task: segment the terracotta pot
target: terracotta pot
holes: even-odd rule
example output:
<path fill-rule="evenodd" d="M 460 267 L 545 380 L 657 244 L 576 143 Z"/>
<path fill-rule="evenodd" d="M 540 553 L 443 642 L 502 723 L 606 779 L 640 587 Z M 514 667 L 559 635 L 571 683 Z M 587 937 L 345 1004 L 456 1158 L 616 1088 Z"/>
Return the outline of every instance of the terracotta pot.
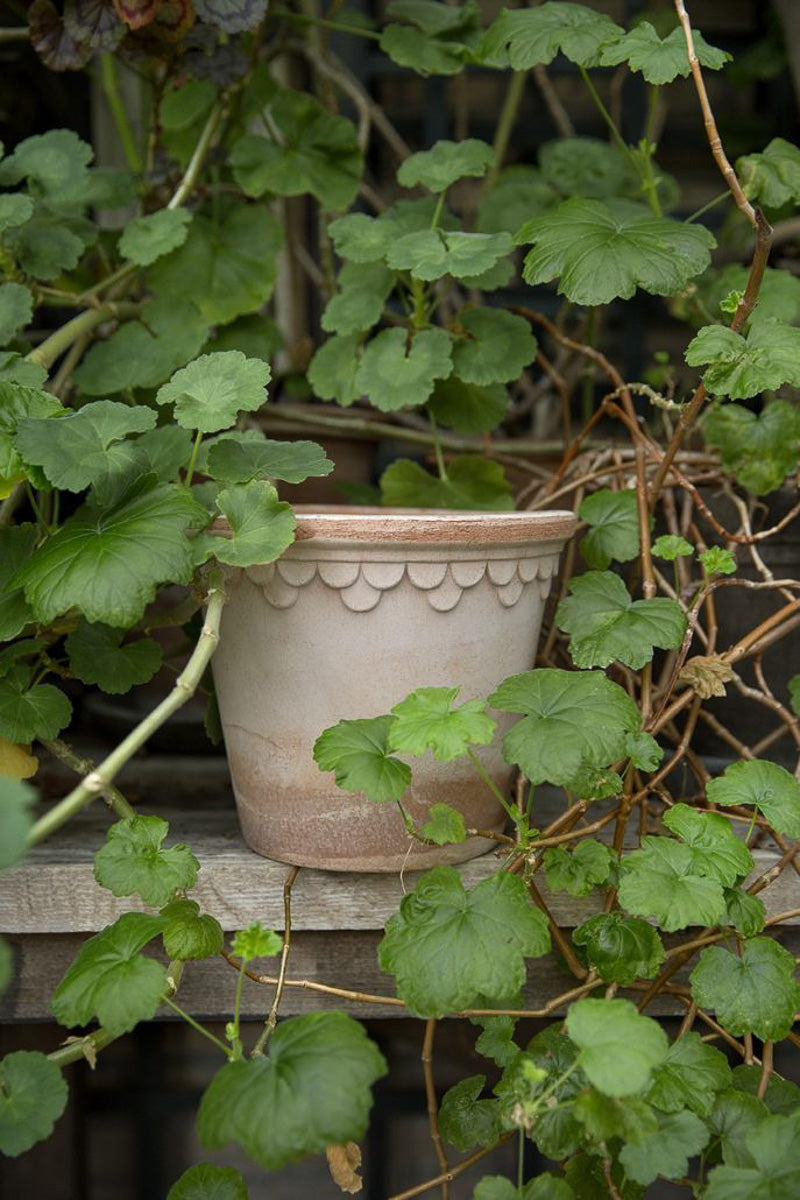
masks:
<path fill-rule="evenodd" d="M 277 563 L 231 572 L 214 674 L 237 805 L 246 841 L 260 854 L 299 865 L 338 870 L 389 871 L 464 860 L 484 852 L 493 843 L 477 837 L 457 846 L 429 847 L 409 841 L 397 807 L 342 792 L 314 763 L 311 749 L 320 732 L 339 721 L 383 714 L 416 687 L 461 685 L 459 700 L 488 695 L 504 677 L 533 666 L 543 610 L 561 549 L 576 524 L 572 513 L 488 513 L 299 507 L 297 540 Z M 468 828 L 502 829 L 503 810 L 467 761 L 442 764 L 429 755 L 412 760 L 413 780 L 402 802 L 418 821 L 432 802 L 446 802 L 463 811 Z M 496 747 L 481 749 L 481 759 L 499 788 L 507 790 L 511 772 Z"/>

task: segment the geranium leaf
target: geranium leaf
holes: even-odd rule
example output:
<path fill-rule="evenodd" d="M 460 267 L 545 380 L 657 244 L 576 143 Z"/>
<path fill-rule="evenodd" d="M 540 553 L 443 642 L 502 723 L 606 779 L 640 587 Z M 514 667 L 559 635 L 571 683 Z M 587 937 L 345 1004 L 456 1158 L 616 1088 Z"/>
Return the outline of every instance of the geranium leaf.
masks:
<path fill-rule="evenodd" d="M 266 402 L 265 388 L 271 377 L 270 367 L 260 359 L 249 359 L 239 351 L 227 351 L 203 355 L 176 373 L 157 393 L 156 402 L 161 405 L 173 403 L 176 421 L 183 427 L 208 432 L 214 432 L 232 425 L 241 409 L 256 410 Z"/>
<path fill-rule="evenodd" d="M 259 313 L 241 317 L 226 326 L 218 328 L 212 338 L 206 344 L 204 349 L 208 352 L 239 350 L 249 358 L 257 358 L 269 362 L 284 345 L 284 341 L 281 331 L 273 319 Z"/>
<path fill-rule="evenodd" d="M 663 760 L 664 752 L 652 736 L 643 732 L 629 734 L 626 740 L 626 752 L 635 766 L 639 769 L 650 772 L 655 771 Z"/>
<path fill-rule="evenodd" d="M 736 400 L 750 398 L 766 390 L 773 390 L 786 383 L 800 385 L 800 367 L 797 362 L 800 351 L 800 329 L 777 320 L 765 320 L 752 323 L 746 337 L 723 325 L 710 325 L 701 329 L 686 349 L 685 358 L 688 366 L 704 366 L 703 383 L 710 394 Z"/>
<path fill-rule="evenodd" d="M 517 379 L 524 368 L 530 364 L 536 356 L 537 342 L 531 333 L 529 324 L 524 318 L 500 309 L 476 308 L 462 310 L 457 319 L 467 336 L 457 341 L 453 349 L 453 367 L 456 375 L 466 382 L 479 385 L 510 382 Z"/>
<path fill-rule="evenodd" d="M 21 589 L 15 585 L 10 587 L 10 582 L 32 553 L 37 539 L 36 525 L 26 523 L 22 525 L 0 528 L 0 639 L 5 641 L 16 637 L 34 617 Z"/>
<path fill-rule="evenodd" d="M 779 1040 L 786 1037 L 793 1024 L 795 1013 L 800 1003 L 800 985 L 796 982 L 794 957 L 775 941 L 765 936 L 744 940 L 741 957 L 717 945 L 701 950 L 699 962 L 690 976 L 693 1000 L 702 1007 L 715 1012 L 721 1025 L 735 1035 L 754 1032 L 759 1038 Z"/>
<path fill-rule="evenodd" d="M 18 353 L 12 351 L 0 352 L 0 384 L 12 383 L 35 389 L 43 386 L 47 378 L 47 369 L 25 359 Z"/>
<path fill-rule="evenodd" d="M 158 670 L 162 661 L 161 647 L 154 639 L 146 637 L 122 644 L 125 631 L 101 624 L 94 624 L 84 621 L 64 640 L 72 673 L 85 684 L 97 684 L 104 692 L 111 694 L 124 694 L 134 686 L 148 682 Z"/>
<path fill-rule="evenodd" d="M 62 1115 L 68 1101 L 68 1089 L 60 1068 L 44 1054 L 32 1051 L 18 1051 L 6 1055 L 0 1062 L 0 1152 L 10 1157 L 16 1157 L 50 1135 L 57 1119 Z"/>
<path fill-rule="evenodd" d="M 447 762 L 466 754 L 470 745 L 488 745 L 493 739 L 497 723 L 485 715 L 486 702 L 479 699 L 469 700 L 456 707 L 452 707 L 460 688 L 428 687 L 416 690 L 392 708 L 391 712 L 395 719 L 389 730 L 389 749 L 394 752 L 422 755 L 430 750 L 441 762 Z"/>
<path fill-rule="evenodd" d="M 441 865 L 423 875 L 388 922 L 377 952 L 381 969 L 395 976 L 398 994 L 416 1016 L 437 1017 L 471 1006 L 484 996 L 500 1002 L 514 998 L 525 981 L 525 957 L 541 957 L 549 950 L 550 940 L 546 917 L 532 906 L 522 879 L 501 871 L 466 891 L 455 868 Z"/>
<path fill-rule="evenodd" d="M 652 554 L 666 561 L 673 561 L 680 557 L 694 554 L 694 547 L 683 537 L 676 535 L 660 535 L 652 544 Z"/>
<path fill-rule="evenodd" d="M 532 219 L 519 230 L 515 239 L 520 244 L 532 242 L 534 246 L 526 258 L 522 277 L 532 286 L 559 278 L 559 292 L 576 304 L 593 305 L 605 304 L 616 298 L 630 299 L 637 287 L 656 295 L 671 295 L 685 287 L 688 281 L 707 267 L 715 240 L 706 228 L 654 215 L 646 206 L 626 199 L 569 199 L 552 212 Z"/>
<path fill-rule="evenodd" d="M 500 1123 L 499 1102 L 495 1099 L 479 1099 L 486 1082 L 485 1075 L 476 1075 L 463 1080 L 449 1089 L 443 1097 L 439 1110 L 439 1130 L 444 1140 L 462 1153 L 477 1147 L 491 1145 L 497 1140 L 503 1128 Z"/>
<path fill-rule="evenodd" d="M 559 203 L 560 197 L 553 187 L 543 179 L 540 171 L 533 167 L 513 166 L 502 170 L 491 189 L 480 197 L 476 227 L 480 232 L 494 232 L 507 231 L 513 235 L 531 217 L 547 211 Z"/>
<path fill-rule="evenodd" d="M 626 1097 L 621 1100 L 605 1096 L 592 1087 L 580 1093 L 575 1100 L 573 1111 L 576 1118 L 584 1127 L 588 1135 L 597 1142 L 606 1142 L 616 1137 L 629 1142 L 639 1142 L 658 1128 L 658 1117 L 649 1105 L 636 1097 Z"/>
<path fill-rule="evenodd" d="M 423 404 L 432 393 L 435 381 L 449 376 L 452 370 L 451 339 L 443 329 L 433 328 L 418 332 L 408 347 L 406 330 L 399 328 L 385 329 L 369 342 L 365 348 L 355 378 L 355 387 L 363 394 L 368 395 L 372 403 L 384 413 Z"/>
<path fill-rule="evenodd" d="M 244 1179 L 238 1170 L 230 1167 L 223 1167 L 207 1163 L 200 1163 L 186 1170 L 172 1187 L 167 1195 L 167 1200 L 248 1200 L 248 1192 Z"/>
<path fill-rule="evenodd" d="M 13 185 L 26 178 L 37 195 L 57 198 L 81 191 L 87 185 L 89 177 L 87 168 L 93 157 L 93 148 L 69 129 L 53 129 L 44 134 L 32 136 L 19 143 L 12 154 L 0 162 L 0 185 Z"/>
<path fill-rule="evenodd" d="M 614 573 L 607 571 L 591 571 L 571 580 L 569 585 L 570 595 L 560 603 L 556 615 L 557 626 L 570 635 L 569 650 L 577 667 L 605 667 L 617 660 L 637 670 L 652 660 L 655 648 L 676 649 L 680 646 L 686 627 L 686 617 L 677 602 L 665 598 L 633 601 L 623 581 Z"/>
<path fill-rule="evenodd" d="M 104 400 L 88 404 L 77 411 L 67 412 L 56 419 L 23 419 L 18 426 L 15 446 L 26 462 L 42 468 L 47 479 L 54 487 L 68 491 L 79 492 L 91 485 L 102 487 L 130 468 L 136 461 L 135 443 L 127 439 L 129 434 L 152 430 L 156 423 L 156 414 L 149 408 Z"/>
<path fill-rule="evenodd" d="M 553 891 L 564 891 L 573 896 L 588 895 L 596 887 L 608 881 L 613 856 L 609 848 L 594 839 L 588 838 L 580 841 L 572 851 L 562 847 L 551 847 L 544 851 L 543 862 L 548 888 Z"/>
<path fill-rule="evenodd" d="M 101 396 L 135 387 L 156 388 L 177 369 L 196 356 L 206 341 L 208 332 L 207 324 L 195 304 L 183 298 L 169 301 L 159 299 L 151 300 L 144 306 L 137 320 L 124 323 L 106 340 L 93 345 L 75 372 L 75 381 L 85 395 Z"/>
<path fill-rule="evenodd" d="M 138 621 L 162 581 L 188 582 L 192 573 L 191 546 L 185 529 L 207 522 L 207 515 L 181 485 L 163 485 L 147 490 L 145 480 L 113 505 L 101 509 L 87 502 L 27 560 L 12 582 L 24 589 L 25 595 L 38 620 L 45 625 L 72 608 L 78 608 L 88 620 L 125 628 Z"/>
<path fill-rule="evenodd" d="M 777 399 L 768 404 L 759 416 L 744 407 L 731 403 L 715 407 L 709 413 L 703 425 L 707 442 L 720 449 L 723 467 L 734 474 L 738 483 L 752 493 L 762 495 L 777 489 L 795 467 L 800 449 L 800 412 L 786 400 Z"/>
<path fill-rule="evenodd" d="M 619 900 L 622 907 L 633 915 L 653 917 L 664 931 L 671 932 L 693 925 L 715 925 L 724 918 L 725 905 L 722 887 L 718 880 L 699 873 L 697 856 L 690 847 L 666 837 L 646 836 L 642 842 L 642 848 L 627 855 L 622 861 Z"/>
<path fill-rule="evenodd" d="M 280 556 L 293 541 L 296 522 L 292 508 L 288 503 L 279 501 L 275 488 L 265 480 L 253 480 L 247 483 L 230 485 L 218 494 L 216 502 L 221 513 L 226 517 L 230 530 L 230 537 L 202 534 L 196 539 L 194 548 L 195 560 L 199 562 L 212 555 L 220 562 L 239 567 L 270 563 Z"/>
<path fill-rule="evenodd" d="M 83 944 L 76 958 L 53 993 L 51 1008 L 58 1022 L 68 1027 L 85 1025 L 94 1018 L 113 1036 L 128 1032 L 139 1022 L 153 1017 L 168 986 L 167 971 L 163 965 L 139 953 L 145 945 L 161 933 L 164 926 L 164 918 L 137 913 L 127 913 Z"/>
<path fill-rule="evenodd" d="M 136 438 L 134 444 L 136 455 L 144 473 L 152 473 L 159 482 L 172 482 L 178 479 L 181 470 L 187 466 L 191 457 L 192 441 L 189 431 L 174 425 L 165 425 L 156 428 Z"/>
<path fill-rule="evenodd" d="M 428 819 L 422 827 L 421 832 L 425 839 L 438 845 L 442 845 L 450 843 L 457 844 L 464 842 L 467 837 L 465 822 L 462 813 L 448 805 L 439 803 L 431 805 L 428 811 Z"/>
<path fill-rule="evenodd" d="M 331 222 L 328 226 L 328 233 L 332 239 L 337 252 L 341 257 L 355 263 L 373 263 L 382 260 L 393 239 L 390 222 L 381 220 L 362 213 L 350 213 Z"/>
<path fill-rule="evenodd" d="M 680 26 L 676 26 L 666 37 L 660 38 L 652 25 L 647 21 L 642 21 L 619 40 L 603 47 L 600 58 L 601 66 L 617 66 L 626 61 L 631 70 L 641 72 L 646 80 L 653 85 L 661 85 L 672 82 L 677 77 L 688 77 L 691 71 L 684 32 Z M 733 57 L 728 53 L 710 46 L 699 31 L 692 29 L 692 37 L 697 58 L 701 65 L 709 69 L 718 70 Z"/>
<path fill-rule="evenodd" d="M 428 401 L 428 411 L 432 413 L 437 422 L 463 433 L 479 433 L 492 431 L 501 423 L 507 412 L 509 401 L 508 393 L 504 387 L 496 384 L 483 387 L 467 383 L 456 375 L 451 375 L 447 380 L 437 380 L 432 395 Z"/>
<path fill-rule="evenodd" d="M 212 25 L 226 33 L 237 33 L 254 29 L 262 22 L 267 9 L 267 0 L 194 0 L 194 7 L 199 19 Z"/>
<path fill-rule="evenodd" d="M 687 1175 L 689 1159 L 700 1153 L 708 1143 L 710 1134 L 704 1122 L 691 1111 L 684 1111 L 659 1114 L 657 1130 L 625 1145 L 621 1150 L 619 1156 L 629 1178 L 643 1185 L 648 1185 L 662 1175 L 670 1179 Z"/>
<path fill-rule="evenodd" d="M 465 279 L 488 272 L 513 249 L 511 235 L 504 232 L 492 234 L 437 230 L 406 233 L 390 245 L 386 255 L 388 265 L 397 270 L 409 270 L 412 277 L 431 282 L 448 274 L 458 279 Z"/>
<path fill-rule="evenodd" d="M 792 1200 L 800 1187 L 800 1167 L 792 1154 L 787 1154 L 787 1148 L 794 1145 L 800 1133 L 800 1116 L 796 1113 L 790 1116 L 769 1116 L 745 1132 L 744 1139 L 745 1164 L 739 1166 L 717 1165 L 709 1174 L 705 1200 L 747 1200 L 751 1197 L 762 1197 L 766 1200 Z"/>
<path fill-rule="evenodd" d="M 397 174 L 398 182 L 405 187 L 421 186 L 436 194 L 443 192 L 459 179 L 466 177 L 481 178 L 494 162 L 494 152 L 488 144 L 477 139 L 468 138 L 458 142 L 442 140 L 435 143 L 431 149 L 410 155 L 401 165 Z"/>
<path fill-rule="evenodd" d="M 49 418 L 64 411 L 60 403 L 51 395 L 34 388 L 11 382 L 0 382 L 0 497 L 6 496 L 16 484 L 30 478 L 31 474 L 16 448 L 16 436 L 20 423 L 27 418 Z"/>
<path fill-rule="evenodd" d="M 275 283 L 277 256 L 284 239 L 283 231 L 275 216 L 264 207 L 239 205 L 217 222 L 201 216 L 194 217 L 184 244 L 156 262 L 148 273 L 153 290 L 168 300 L 184 301 L 187 296 L 192 298 L 208 324 L 224 324 L 243 314 L 253 312 L 270 298 Z"/>
<path fill-rule="evenodd" d="M 0 681 L 0 735 L 13 743 L 29 743 L 37 739 L 53 739 L 69 723 L 72 713 L 72 705 L 64 693 L 52 684 L 42 683 L 29 687 L 31 672 L 23 666 L 8 672 Z"/>
<path fill-rule="evenodd" d="M 337 336 L 329 338 L 317 351 L 309 364 L 308 375 L 309 383 L 318 397 L 325 400 L 334 400 L 345 406 L 352 404 L 362 394 L 356 383 L 360 362 L 358 351 L 360 336 L 355 334 L 347 336 Z"/>
<path fill-rule="evenodd" d="M 626 692 L 599 672 L 571 672 L 555 669 L 540 669 L 510 677 L 489 697 L 488 704 L 501 711 L 526 714 L 504 737 L 503 750 L 506 761 L 518 765 L 529 780 L 535 784 L 547 782 L 568 787 L 582 769 L 605 767 L 623 757 L 626 735 L 639 728 L 639 711 Z"/>
<path fill-rule="evenodd" d="M 400 459 L 394 461 L 381 476 L 380 483 L 382 503 L 389 506 L 503 511 L 513 509 L 513 498 L 511 488 L 499 464 L 481 457 L 464 455 L 451 460 L 447 468 L 447 480 L 431 474 L 418 464 L 410 460 Z"/>
<path fill-rule="evenodd" d="M 224 483 L 246 483 L 257 477 L 281 480 L 295 484 L 308 478 L 326 476 L 333 470 L 333 465 L 319 444 L 308 441 L 293 441 L 289 442 L 270 440 L 255 431 L 244 433 L 225 433 L 205 445 L 206 453 L 203 465 L 198 468 Z"/>
<path fill-rule="evenodd" d="M 763 1103 L 769 1112 L 775 1114 L 788 1115 L 797 1112 L 800 1101 L 800 1086 L 774 1071 L 768 1082 L 763 1098 Z M 743 1063 L 733 1069 L 732 1075 L 733 1087 L 749 1096 L 756 1097 L 761 1083 L 761 1071 L 757 1065 Z"/>
<path fill-rule="evenodd" d="M 790 837 L 800 837 L 800 783 L 784 768 L 775 763 L 758 760 L 736 762 L 728 767 L 720 777 L 711 780 L 707 786 L 707 795 L 710 802 L 721 807 L 756 805 L 778 832 Z"/>
<path fill-rule="evenodd" d="M 800 148 L 780 137 L 771 140 L 763 152 L 744 156 L 737 161 L 736 167 L 747 197 L 768 207 L 780 207 L 789 202 L 800 201 Z"/>
<path fill-rule="evenodd" d="M 283 938 L 273 931 L 265 929 L 257 921 L 252 923 L 244 930 L 237 932 L 232 940 L 233 953 L 246 963 L 262 957 L 271 957 L 279 953 L 283 946 Z"/>
<path fill-rule="evenodd" d="M 714 1136 L 719 1138 L 722 1157 L 726 1164 L 734 1166 L 745 1165 L 751 1161 L 746 1146 L 746 1135 L 750 1129 L 759 1124 L 769 1115 L 769 1111 L 764 1103 L 756 1098 L 754 1089 L 751 1095 L 732 1087 L 718 1094 L 713 1108 L 707 1119 L 708 1126 Z"/>
<path fill-rule="evenodd" d="M 494 66 L 510 65 L 514 70 L 525 70 L 540 64 L 548 65 L 560 51 L 569 60 L 584 67 L 597 66 L 600 49 L 605 43 L 613 43 L 624 35 L 624 30 L 604 14 L 593 11 L 583 5 L 553 0 L 536 8 L 519 11 L 505 10 L 487 31 L 479 48 L 480 59 Z"/>
<path fill-rule="evenodd" d="M 34 210 L 34 205 L 31 197 L 21 194 L 13 193 L 0 195 L 0 234 L 6 230 L 17 227 L 25 223 L 32 217 Z"/>
<path fill-rule="evenodd" d="M 694 866 L 697 873 L 716 879 L 727 887 L 732 887 L 740 877 L 746 876 L 753 868 L 753 857 L 742 841 L 732 832 L 730 822 L 720 815 L 696 809 L 680 802 L 668 810 L 663 817 L 664 823 L 670 831 L 687 843 L 694 852 Z"/>
<path fill-rule="evenodd" d="M 119 19 L 112 5 L 108 5 L 102 0 L 66 0 L 63 17 L 66 30 L 74 40 L 88 42 L 93 49 L 104 52 L 115 50 L 125 33 L 125 26 Z"/>
<path fill-rule="evenodd" d="M 0 286 L 0 345 L 5 345 L 22 329 L 30 322 L 33 312 L 33 297 L 29 289 L 17 283 L 5 283 Z"/>
<path fill-rule="evenodd" d="M 727 921 L 744 937 L 753 937 L 764 930 L 767 914 L 765 905 L 759 896 L 751 894 L 738 888 L 725 888 L 726 912 Z"/>
<path fill-rule="evenodd" d="M 388 6 L 387 15 L 394 17 L 404 17 L 415 25 L 388 24 L 381 33 L 380 49 L 399 65 L 411 68 L 422 75 L 436 74 L 449 75 L 457 73 L 469 57 L 469 49 L 479 39 L 478 6 L 471 3 L 461 6 L 451 6 L 429 0 L 396 0 Z"/>
<path fill-rule="evenodd" d="M 63 272 L 74 269 L 82 257 L 85 247 L 84 241 L 60 218 L 38 214 L 25 224 L 6 236 L 6 243 L 25 274 L 44 282 L 54 280 Z"/>
<path fill-rule="evenodd" d="M 134 219 L 127 225 L 120 238 L 118 249 L 121 255 L 140 266 L 149 266 L 159 258 L 181 246 L 186 240 L 192 216 L 191 212 L 185 208 L 177 207 L 173 209 L 166 208 Z"/>
<path fill-rule="evenodd" d="M 27 837 L 33 821 L 30 811 L 37 798 L 35 791 L 20 779 L 0 777 L 0 870 L 12 865 L 24 855 L 27 845 Z"/>
<path fill-rule="evenodd" d="M 403 762 L 390 756 L 388 738 L 394 719 L 389 715 L 368 719 L 351 721 L 345 720 L 323 732 L 314 745 L 314 758 L 321 771 L 334 771 L 337 786 L 348 792 L 362 792 L 374 801 L 391 801 L 400 799 L 411 781 L 411 769 Z"/>
<path fill-rule="evenodd" d="M 165 951 L 170 959 L 193 960 L 211 957 L 221 952 L 224 939 L 222 928 L 216 918 L 208 914 L 201 914 L 198 903 L 188 899 L 179 899 L 170 902 L 160 910 L 166 922 L 162 934 Z"/>
<path fill-rule="evenodd" d="M 327 1145 L 360 1139 L 365 1132 L 371 1101 L 370 1086 L 387 1071 L 385 1060 L 360 1024 L 341 1012 L 318 1012 L 280 1022 L 269 1043 L 269 1055 L 227 1064 L 219 1071 L 203 1095 L 197 1118 L 197 1133 L 203 1145 L 213 1150 L 235 1140 L 263 1169 L 278 1170 L 288 1162 L 309 1154 L 323 1152 Z"/>
<path fill-rule="evenodd" d="M 97 882 L 117 896 L 139 895 L 146 904 L 155 907 L 163 907 L 172 898 L 176 890 L 189 891 L 196 882 L 199 863 L 187 845 L 179 844 L 166 848 L 162 845 L 169 831 L 168 823 L 159 817 L 136 816 L 120 820 L 109 827 L 105 843 L 94 855 L 94 874 Z"/>
<path fill-rule="evenodd" d="M 539 151 L 541 178 L 553 191 L 550 203 L 534 206 L 543 212 L 555 206 L 557 192 L 562 198 L 579 197 L 600 199 L 616 196 L 635 198 L 640 186 L 638 179 L 629 161 L 614 144 L 594 138 L 584 137 L 555 139 L 544 144 Z M 523 215 L 523 221 L 537 215 L 535 211 Z M 512 232 L 519 228 L 520 222 Z"/>
<path fill-rule="evenodd" d="M 514 1041 L 516 1023 L 513 1018 L 505 1016 L 491 1016 L 471 1019 L 472 1023 L 481 1026 L 482 1031 L 475 1043 L 475 1048 L 478 1053 L 491 1059 L 498 1067 L 505 1068 L 519 1055 L 519 1047 Z"/>
<path fill-rule="evenodd" d="M 321 317 L 322 328 L 328 332 L 344 335 L 366 331 L 380 320 L 385 303 L 395 284 L 395 274 L 381 263 L 353 263 L 345 265 L 340 272 L 337 281 L 339 290 L 328 303 Z"/>
<path fill-rule="evenodd" d="M 582 924 L 572 933 L 572 941 L 585 949 L 588 960 L 604 981 L 626 985 L 638 978 L 653 978 L 664 960 L 666 952 L 655 929 L 646 921 L 616 912 L 598 914 Z"/>
<path fill-rule="evenodd" d="M 639 526 L 636 490 L 613 491 L 609 489 L 602 489 L 584 499 L 579 510 L 579 517 L 589 525 L 590 529 L 580 543 L 581 554 L 589 567 L 604 571 L 612 561 L 628 562 L 639 554 Z"/>
<path fill-rule="evenodd" d="M 675 1113 L 687 1108 L 703 1117 L 708 1116 L 714 1106 L 716 1094 L 731 1086 L 731 1070 L 725 1057 L 718 1049 L 705 1044 L 696 1032 L 688 1032 L 672 1043 L 663 1062 L 655 1068 L 647 1097 L 648 1102 L 664 1112 Z M 686 1172 L 676 1171 L 680 1175 Z"/>
<path fill-rule="evenodd" d="M 572 1004 L 567 1012 L 566 1025 L 568 1036 L 580 1050 L 578 1061 L 587 1078 L 599 1092 L 611 1097 L 628 1096 L 640 1091 L 647 1085 L 655 1068 L 664 1060 L 668 1047 L 666 1035 L 656 1021 L 639 1014 L 633 1004 L 626 1000 L 614 999 L 609 1000 L 585 999 Z"/>

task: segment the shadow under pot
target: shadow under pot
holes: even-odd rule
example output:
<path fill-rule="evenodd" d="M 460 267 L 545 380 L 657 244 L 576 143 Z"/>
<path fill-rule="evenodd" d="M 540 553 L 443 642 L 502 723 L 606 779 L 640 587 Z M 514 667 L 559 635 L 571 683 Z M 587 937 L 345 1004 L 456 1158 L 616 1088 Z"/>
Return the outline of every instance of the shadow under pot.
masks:
<path fill-rule="evenodd" d="M 290 863 L 329 870 L 382 871 L 410 870 L 476 857 L 494 844 L 476 836 L 459 845 L 429 846 L 409 839 L 397 806 L 342 792 L 312 759 L 316 737 L 338 721 L 383 715 L 410 692 L 424 686 L 460 686 L 459 701 L 489 695 L 506 676 L 532 668 L 544 609 L 561 550 L 576 526 L 572 512 L 491 513 L 298 506 L 296 541 L 276 563 L 228 571 L 228 594 L 213 670 L 234 791 L 245 840 L 259 854 Z M 500 831 L 504 824 L 503 809 L 466 759 L 443 764 L 429 754 L 413 760 L 413 779 L 401 802 L 418 824 L 433 803 L 447 803 L 462 812 L 467 827 Z M 512 769 L 502 760 L 499 735 L 492 747 L 481 748 L 481 760 L 497 787 L 507 795 Z M 504 715 L 499 733 L 515 719 Z"/>

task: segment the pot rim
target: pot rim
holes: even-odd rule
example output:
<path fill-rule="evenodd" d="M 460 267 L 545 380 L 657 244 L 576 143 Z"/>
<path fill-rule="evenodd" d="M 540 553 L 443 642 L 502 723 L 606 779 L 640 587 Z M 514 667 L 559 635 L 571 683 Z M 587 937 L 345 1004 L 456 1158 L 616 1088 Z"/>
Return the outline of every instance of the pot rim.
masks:
<path fill-rule="evenodd" d="M 516 511 L 433 510 L 334 505 L 308 505 L 293 505 L 297 519 L 296 542 L 313 540 L 317 542 L 344 539 L 356 541 L 415 542 L 422 540 L 445 543 L 516 543 L 565 540 L 574 532 L 577 522 L 575 514 L 569 510 Z"/>

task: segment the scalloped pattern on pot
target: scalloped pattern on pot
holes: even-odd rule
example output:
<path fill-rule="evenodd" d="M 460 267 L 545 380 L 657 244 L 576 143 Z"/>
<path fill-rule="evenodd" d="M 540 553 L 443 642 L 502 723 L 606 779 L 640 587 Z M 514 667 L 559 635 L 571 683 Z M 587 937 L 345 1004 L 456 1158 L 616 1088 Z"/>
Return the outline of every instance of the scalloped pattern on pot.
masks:
<path fill-rule="evenodd" d="M 346 608 L 354 612 L 367 612 L 377 607 L 384 593 L 399 586 L 404 580 L 415 589 L 423 592 L 433 610 L 444 612 L 454 609 L 467 589 L 474 587 L 485 579 L 494 588 L 500 604 L 506 608 L 514 607 L 527 586 L 535 584 L 542 600 L 546 600 L 558 563 L 558 554 L 545 556 L 481 560 L 458 560 L 450 562 L 414 561 L 314 561 L 283 558 L 272 564 L 244 569 L 245 576 L 261 589 L 266 600 L 273 608 L 284 609 L 294 606 L 301 590 L 317 579 L 325 586 L 337 592 Z"/>

